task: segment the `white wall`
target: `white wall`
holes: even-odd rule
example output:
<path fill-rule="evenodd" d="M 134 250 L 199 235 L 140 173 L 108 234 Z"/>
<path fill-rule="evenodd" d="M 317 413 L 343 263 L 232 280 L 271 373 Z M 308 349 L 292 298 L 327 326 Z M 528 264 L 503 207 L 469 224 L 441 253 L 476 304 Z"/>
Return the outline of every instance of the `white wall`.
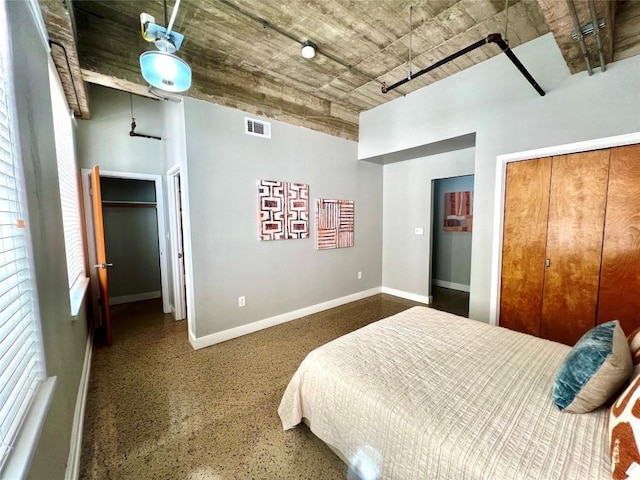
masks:
<path fill-rule="evenodd" d="M 196 322 L 194 336 L 201 337 L 381 286 L 382 230 L 382 166 L 357 161 L 357 143 L 272 120 L 271 140 L 244 134 L 244 112 L 185 98 L 188 187 L 192 260 L 190 264 L 194 279 L 194 301 Z M 305 183 L 310 187 L 310 235 L 308 239 L 260 241 L 258 234 L 258 180 L 277 180 Z M 353 248 L 315 251 L 315 201 L 318 197 L 355 200 L 355 244 Z M 238 298 L 246 295 L 246 307 L 238 308 Z M 362 281 L 357 279 L 357 271 L 363 271 Z"/>
<path fill-rule="evenodd" d="M 430 232 L 432 205 L 432 180 L 442 178 L 472 174 L 474 170 L 474 148 L 465 149 L 391 164 L 384 166 L 383 238 L 383 286 L 406 293 L 427 297 L 430 293 L 430 283 L 431 277 L 429 269 L 432 243 Z M 424 227 L 424 235 L 415 235 L 415 227 Z"/>
<path fill-rule="evenodd" d="M 640 131 L 640 55 L 609 65 L 606 73 L 597 72 L 591 77 L 584 73 L 571 76 L 552 35 L 548 34 L 513 50 L 547 93 L 545 97 L 539 96 L 503 54 L 430 86 L 361 114 L 359 158 L 364 159 L 424 145 L 469 133 L 476 133 L 475 168 L 473 172 L 475 176 L 475 203 L 471 274 L 470 317 L 488 322 L 490 306 L 490 283 L 492 258 L 494 189 L 497 156 L 501 154 Z M 385 196 L 384 286 L 421 294 L 426 291 L 426 280 L 420 270 L 426 261 L 427 249 L 415 240 L 412 229 L 405 229 L 388 242 L 388 230 L 397 223 L 390 200 Z M 385 193 L 389 182 L 393 182 L 396 188 L 413 188 L 421 167 L 412 160 L 402 167 L 402 175 L 385 167 Z M 399 275 L 400 270 L 405 272 L 405 279 Z M 422 202 L 422 197 L 416 197 L 415 202 Z M 484 48 L 497 48 L 490 44 Z"/>

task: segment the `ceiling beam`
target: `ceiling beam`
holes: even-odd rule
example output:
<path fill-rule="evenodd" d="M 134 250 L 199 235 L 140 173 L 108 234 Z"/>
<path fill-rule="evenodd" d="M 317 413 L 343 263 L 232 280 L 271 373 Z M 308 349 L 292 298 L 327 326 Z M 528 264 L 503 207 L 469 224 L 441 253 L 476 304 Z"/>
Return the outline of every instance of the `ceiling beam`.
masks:
<path fill-rule="evenodd" d="M 87 89 L 82 77 L 75 40 L 72 15 L 60 0 L 39 0 L 44 21 L 48 32 L 52 57 L 61 81 L 67 102 L 75 117 L 85 119 L 90 119 L 90 113 L 88 101 Z"/>
<path fill-rule="evenodd" d="M 637 27 L 640 25 L 640 1 L 622 1 L 617 4 L 615 15 L 616 27 L 614 39 L 614 56 L 613 60 L 616 61 L 636 55 L 640 54 L 640 28 Z"/>

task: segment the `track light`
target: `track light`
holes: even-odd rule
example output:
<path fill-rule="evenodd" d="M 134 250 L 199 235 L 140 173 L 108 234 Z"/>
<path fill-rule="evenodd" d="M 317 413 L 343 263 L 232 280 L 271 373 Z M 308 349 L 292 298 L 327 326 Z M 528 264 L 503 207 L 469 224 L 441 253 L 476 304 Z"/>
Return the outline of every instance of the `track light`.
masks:
<path fill-rule="evenodd" d="M 301 53 L 302 56 L 307 59 L 310 59 L 314 57 L 316 53 L 316 45 L 312 42 L 308 40 L 302 44 Z"/>

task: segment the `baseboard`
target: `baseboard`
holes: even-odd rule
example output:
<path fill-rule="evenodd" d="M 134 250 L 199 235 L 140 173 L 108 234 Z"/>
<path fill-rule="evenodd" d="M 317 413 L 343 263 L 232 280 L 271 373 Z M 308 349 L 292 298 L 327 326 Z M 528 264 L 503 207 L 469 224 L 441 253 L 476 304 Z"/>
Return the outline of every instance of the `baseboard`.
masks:
<path fill-rule="evenodd" d="M 91 330 L 88 335 L 83 366 L 76 402 L 73 421 L 69 455 L 67 463 L 67 468 L 65 476 L 65 480 L 75 480 L 79 479 L 80 460 L 82 445 L 82 437 L 84 421 L 84 416 L 87 396 L 89 383 L 92 349 L 93 344 L 92 340 L 93 336 Z"/>
<path fill-rule="evenodd" d="M 470 285 L 462 284 L 435 279 L 433 279 L 431 283 L 435 286 L 466 292 L 470 292 Z"/>
<path fill-rule="evenodd" d="M 248 334 L 267 328 L 294 320 L 309 315 L 313 314 L 371 296 L 382 293 L 381 287 L 374 288 L 307 307 L 247 324 L 220 332 L 196 338 L 190 334 L 189 340 L 194 349 L 199 349 L 219 343 Z"/>
<path fill-rule="evenodd" d="M 137 294 L 129 295 L 114 297 L 109 297 L 109 305 L 115 305 L 152 299 L 161 298 L 161 291 L 153 291 Z"/>
<path fill-rule="evenodd" d="M 425 296 L 408 292 L 403 291 L 394 289 L 387 287 L 381 287 L 382 293 L 383 293 L 418 302 L 428 304 L 432 303 L 432 296 Z"/>

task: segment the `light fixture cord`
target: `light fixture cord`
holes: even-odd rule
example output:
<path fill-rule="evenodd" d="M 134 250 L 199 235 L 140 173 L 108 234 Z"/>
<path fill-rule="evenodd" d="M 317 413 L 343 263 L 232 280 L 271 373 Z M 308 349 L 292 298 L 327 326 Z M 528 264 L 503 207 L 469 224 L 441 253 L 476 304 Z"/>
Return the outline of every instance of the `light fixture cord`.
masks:
<path fill-rule="evenodd" d="M 181 0 L 176 0 L 176 1 L 173 8 L 171 18 L 168 26 L 167 29 L 166 35 L 168 36 L 172 29 L 177 13 Z"/>
<path fill-rule="evenodd" d="M 504 39 L 505 43 L 509 43 L 507 34 L 508 32 L 508 16 L 509 0 L 505 0 L 505 22 L 504 35 Z"/>
<path fill-rule="evenodd" d="M 132 123 L 135 120 L 134 115 L 133 106 L 133 102 L 132 95 L 130 92 L 130 103 L 131 115 Z"/>

